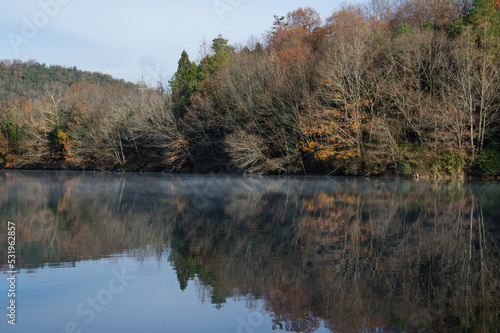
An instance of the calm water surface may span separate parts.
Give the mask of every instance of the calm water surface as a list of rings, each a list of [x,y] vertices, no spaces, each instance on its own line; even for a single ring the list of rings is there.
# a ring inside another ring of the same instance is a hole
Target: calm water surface
[[[1,332],[267,332],[280,331],[303,332],[495,332],[500,330],[500,186],[498,182],[415,182],[404,180],[311,177],[307,178],[287,177],[248,178],[235,176],[220,176],[47,172],[5,172],[0,172],[0,273]],[[7,220],[17,223],[17,242],[16,327],[7,324]]]

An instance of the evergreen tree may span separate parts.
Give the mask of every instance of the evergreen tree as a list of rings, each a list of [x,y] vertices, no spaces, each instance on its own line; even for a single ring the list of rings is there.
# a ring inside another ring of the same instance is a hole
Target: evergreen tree
[[[194,61],[190,61],[187,51],[183,51],[178,62],[178,68],[172,79],[169,82],[172,93],[175,113],[177,117],[181,116],[186,110],[186,109],[190,104],[190,97],[198,85],[197,76],[198,69]]]
[[[214,53],[205,57],[200,63],[198,70],[199,74],[198,78],[200,82],[207,78],[207,76],[211,76],[215,75],[215,72],[220,68],[222,64],[229,61],[231,55],[235,50],[234,46],[230,45],[227,39],[223,38],[220,33],[215,39],[214,37],[211,48]]]
[[[215,38],[213,40],[212,49],[215,53],[216,54],[220,52],[226,52],[230,53],[230,52],[234,51],[234,47],[232,45],[228,44],[228,40],[224,38],[223,38],[221,34],[220,34]]]
[[[264,49],[261,43],[259,41],[258,44],[257,42],[253,51],[254,54],[256,55],[260,55],[264,53]]]

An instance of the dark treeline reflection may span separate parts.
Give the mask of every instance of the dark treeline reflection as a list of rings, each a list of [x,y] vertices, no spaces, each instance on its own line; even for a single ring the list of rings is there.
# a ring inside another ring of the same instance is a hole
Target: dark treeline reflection
[[[419,183],[403,180],[366,180],[355,178],[261,178],[152,175],[3,172],[0,176],[0,219],[15,221],[18,227],[17,242],[20,266],[29,269],[41,267],[73,265],[78,261],[124,253],[137,256],[169,254],[169,261],[176,271],[181,290],[187,287],[188,281],[197,278],[201,301],[223,308],[227,298],[263,299],[266,310],[274,319],[275,328],[299,332],[311,332],[323,325],[334,331],[372,331],[383,327],[391,330],[468,331],[474,329],[492,331],[500,329],[500,250],[500,185],[496,183],[453,182],[447,183]],[[0,246],[1,265],[6,269],[6,246]],[[1,239],[7,239],[3,227]]]

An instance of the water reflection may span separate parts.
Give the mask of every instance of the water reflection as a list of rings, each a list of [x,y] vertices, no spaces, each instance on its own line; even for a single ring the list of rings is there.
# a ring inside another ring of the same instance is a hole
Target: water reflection
[[[245,298],[250,303],[260,300],[264,311],[274,319],[271,329],[310,333],[323,326],[334,332],[390,330],[467,331],[474,329],[494,331],[500,328],[499,240],[500,186],[495,183],[450,182],[441,184],[349,178],[263,178],[74,173],[4,172],[0,174],[0,219],[17,221],[19,262],[25,269],[72,266],[81,261],[112,256],[119,253],[133,253],[139,260],[168,253],[168,259],[176,274],[180,289],[184,290],[192,279],[198,281],[199,301],[212,304],[223,311],[230,299]],[[6,246],[0,246],[0,261],[5,268]]]

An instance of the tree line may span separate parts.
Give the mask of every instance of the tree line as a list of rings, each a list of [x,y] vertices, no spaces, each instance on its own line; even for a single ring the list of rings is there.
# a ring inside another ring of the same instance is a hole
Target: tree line
[[[500,4],[498,0],[445,0],[438,2],[426,0],[375,0],[365,5],[344,5],[325,20],[312,8],[300,8],[283,16],[275,16],[275,22],[259,42],[251,41],[246,46],[232,45],[220,35],[209,45],[203,44],[201,60],[196,64],[184,50],[179,60],[177,71],[169,82],[169,91],[83,82],[74,84],[66,89],[49,89],[40,98],[4,100],[0,109],[0,161],[5,167],[24,168],[62,168],[120,170],[157,170],[199,172],[237,172],[267,174],[319,174],[460,176],[466,174],[500,175],[499,117],[500,101]]]
[[[97,72],[82,71],[74,67],[70,68],[66,67],[53,65],[49,66],[38,63],[34,60],[29,60],[25,62],[18,59],[6,59],[0,61],[0,100],[23,97],[29,99],[35,99],[39,98],[45,94],[48,87],[67,87],[73,84],[84,81],[94,83],[116,85],[133,86],[133,83],[128,83],[123,80],[113,79],[110,75]]]

